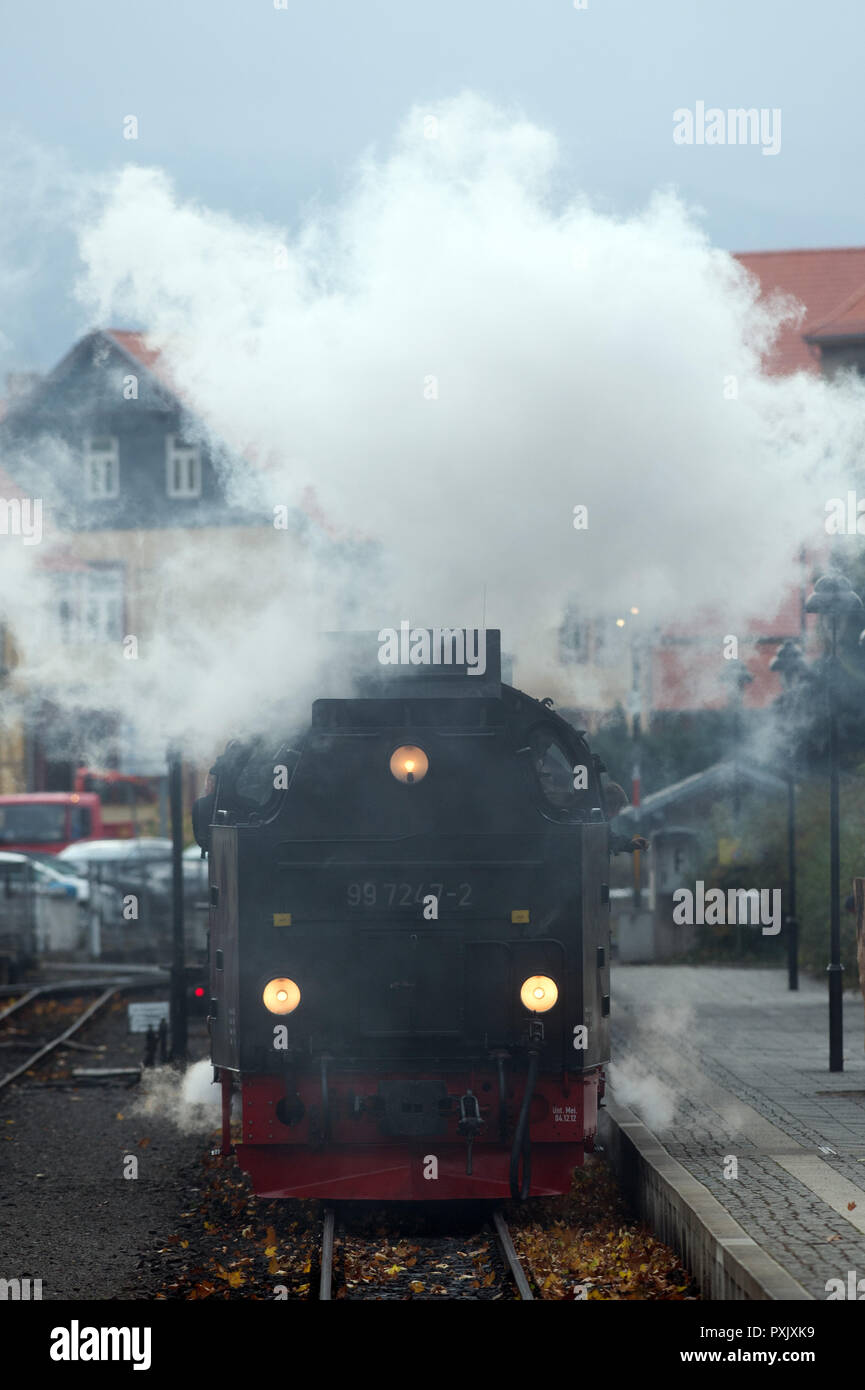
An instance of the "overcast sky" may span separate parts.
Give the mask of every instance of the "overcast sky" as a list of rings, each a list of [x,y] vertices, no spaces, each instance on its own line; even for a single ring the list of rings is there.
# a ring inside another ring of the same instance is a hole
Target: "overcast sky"
[[[285,10],[261,0],[0,0],[0,130],[3,158],[18,174],[3,180],[4,205],[0,211],[0,369],[51,366],[86,326],[70,292],[76,269],[74,233],[63,214],[40,230],[41,208],[27,210],[27,168],[62,170],[68,180],[103,173],[131,161],[163,167],[181,194],[238,217],[291,226],[310,202],[338,199],[358,157],[372,144],[382,152],[412,104],[430,107],[468,87],[552,131],[561,144],[563,197],[581,188],[598,207],[624,214],[642,206],[654,188],[671,185],[704,210],[705,225],[714,243],[733,250],[861,244],[863,212],[861,76],[863,0],[723,0],[589,0],[584,10],[565,0],[288,0]],[[781,151],[765,156],[760,146],[675,144],[673,111],[710,107],[781,110]],[[123,119],[133,114],[140,124],[137,142],[123,139]]]

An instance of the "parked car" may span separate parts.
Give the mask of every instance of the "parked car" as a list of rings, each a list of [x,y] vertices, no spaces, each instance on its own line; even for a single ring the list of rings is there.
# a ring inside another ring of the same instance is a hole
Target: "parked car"
[[[55,857],[56,861],[87,875],[100,897],[100,922],[104,928],[117,928],[127,921],[138,923],[145,934],[140,941],[143,947],[148,933],[151,945],[159,938],[164,945],[170,935],[173,887],[172,844],[167,838],[92,841],[70,846]],[[187,923],[187,947],[199,955],[206,947],[206,908],[208,897],[207,863],[201,860],[198,846],[193,846],[183,856],[184,904]],[[124,899],[131,895],[137,898],[137,915],[129,919],[123,917]]]
[[[127,868],[138,867],[154,861],[170,859],[172,847],[171,839],[154,837],[133,839],[110,839],[82,841],[67,847],[56,856],[57,861],[67,862],[77,866],[83,866],[86,873],[91,866],[123,867],[125,872]]]
[[[59,868],[65,867],[85,877],[102,900],[101,918],[107,922],[119,915],[121,899],[132,893],[142,899],[147,911],[153,901],[163,908],[164,888],[161,882],[160,867],[170,860],[171,841],[163,839],[139,839],[119,840],[108,839],[81,842],[67,847],[54,858]]]
[[[27,884],[32,884],[32,891],[45,896],[71,897],[79,901],[86,901],[88,882],[70,867],[65,872],[56,866],[56,856],[42,857],[14,851],[0,851],[0,882],[9,897],[10,888],[16,893],[28,891]]]
[[[41,858],[14,851],[0,851],[0,956],[5,961],[0,974],[9,975],[46,953],[78,948],[87,922],[89,883],[70,868],[58,867],[54,856],[47,862]]]

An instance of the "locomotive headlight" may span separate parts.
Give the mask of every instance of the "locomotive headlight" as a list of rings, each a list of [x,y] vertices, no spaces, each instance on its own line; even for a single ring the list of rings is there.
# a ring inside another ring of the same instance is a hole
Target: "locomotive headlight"
[[[537,975],[525,979],[520,992],[521,1002],[529,1010],[535,1013],[542,1013],[547,1011],[555,1005],[558,997],[558,990],[554,981],[548,977]]]
[[[395,778],[404,783],[411,784],[421,781],[426,775],[430,763],[424,750],[419,747],[411,745],[404,745],[397,748],[390,757],[390,771]]]
[[[269,981],[265,987],[262,996],[263,1002],[268,1011],[275,1014],[288,1014],[294,1011],[300,1003],[301,995],[300,990],[295,982],[287,978],[276,978]]]

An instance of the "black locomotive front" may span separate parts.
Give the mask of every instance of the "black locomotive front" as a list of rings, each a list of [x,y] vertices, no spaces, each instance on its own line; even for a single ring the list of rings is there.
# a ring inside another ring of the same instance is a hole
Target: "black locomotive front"
[[[401,672],[378,681],[365,694],[316,700],[307,736],[295,744],[232,745],[220,763],[210,825],[212,1053],[226,1089],[241,1079],[243,1140],[237,1154],[262,1194],[354,1198],[498,1197],[563,1192],[595,1133],[601,1066],[607,1060],[609,996],[608,832],[597,770],[583,737],[547,707],[498,681],[497,634],[487,633],[488,667],[482,679],[462,669]]]

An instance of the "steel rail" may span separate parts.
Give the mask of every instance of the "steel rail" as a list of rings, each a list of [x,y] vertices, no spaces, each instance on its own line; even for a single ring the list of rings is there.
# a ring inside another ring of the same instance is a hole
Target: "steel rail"
[[[39,986],[29,990],[10,1005],[0,1011],[0,1022],[27,1005],[34,999],[45,993],[47,986]]]
[[[335,1222],[335,1210],[332,1206],[324,1209],[321,1248],[319,1301],[332,1301],[332,1280]]]
[[[24,1007],[38,997],[48,997],[84,991],[94,991],[112,982],[115,986],[138,987],[137,982],[133,981],[124,970],[108,978],[51,981],[32,986],[2,987],[5,993],[18,993],[22,988],[26,991],[10,1005],[0,1011],[0,1022]]]
[[[105,991],[60,1035],[46,1044],[17,1067],[0,1079],[0,1091],[27,1071],[33,1067],[47,1055],[61,1045],[83,1026],[92,1016],[120,991],[122,985]]]
[[[534,1297],[525,1274],[518,1257],[506,1222],[500,1211],[495,1211],[492,1218],[495,1234],[503,1257],[510,1273],[516,1285],[521,1301],[533,1301]]]

